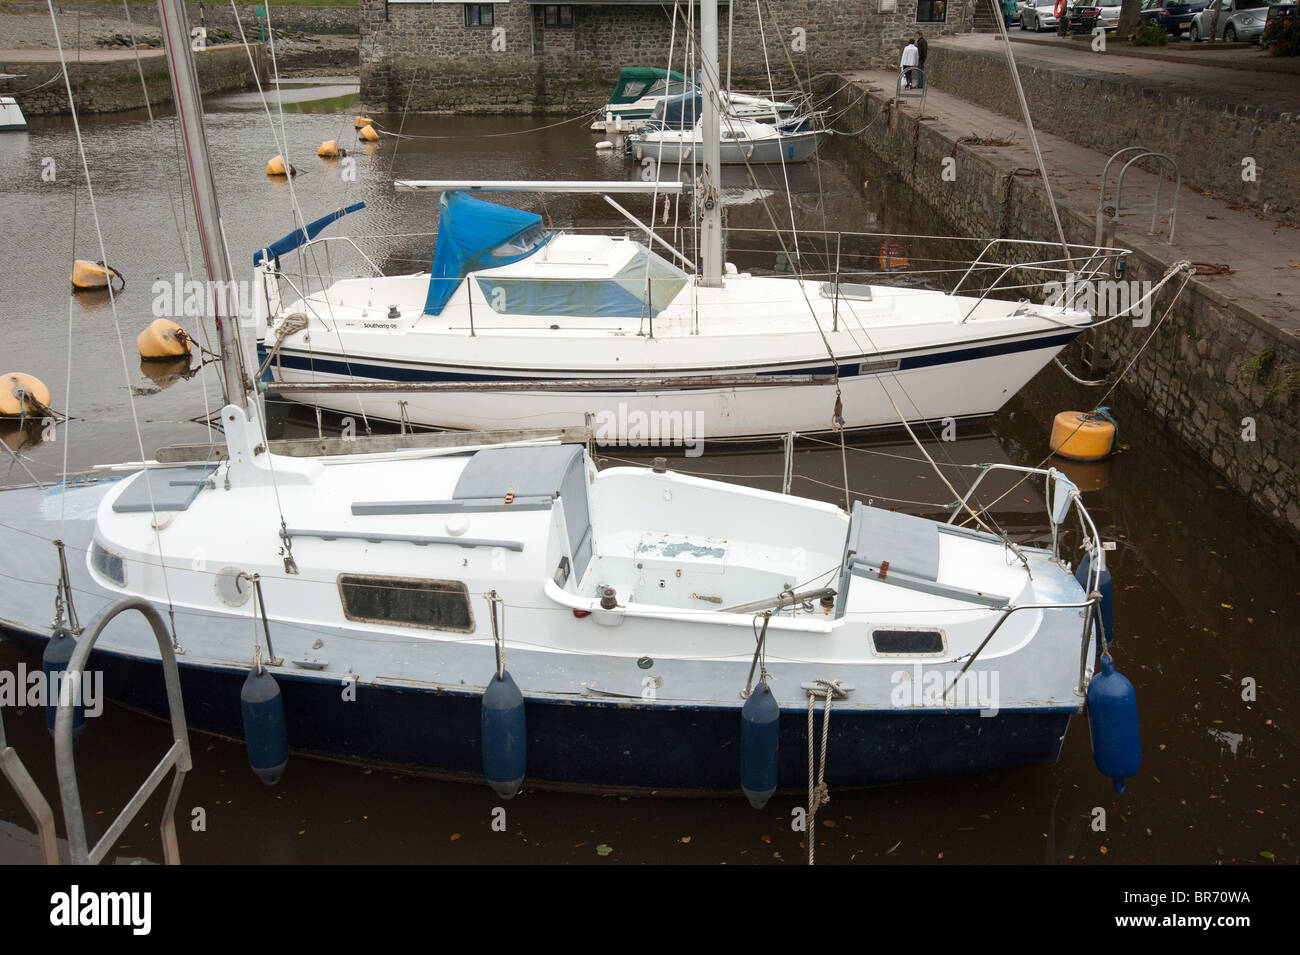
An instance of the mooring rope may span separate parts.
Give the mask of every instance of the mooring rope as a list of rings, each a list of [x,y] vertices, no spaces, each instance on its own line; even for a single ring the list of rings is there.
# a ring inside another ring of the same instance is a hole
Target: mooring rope
[[[832,701],[837,694],[844,695],[838,680],[818,679],[813,682],[821,689],[808,689],[807,731],[808,745],[808,790],[807,823],[808,865],[815,865],[815,821],[817,812],[830,801],[829,789],[825,780]],[[824,697],[822,737],[820,747],[820,759],[815,772],[814,757],[816,749],[815,740],[815,705],[819,695]]]

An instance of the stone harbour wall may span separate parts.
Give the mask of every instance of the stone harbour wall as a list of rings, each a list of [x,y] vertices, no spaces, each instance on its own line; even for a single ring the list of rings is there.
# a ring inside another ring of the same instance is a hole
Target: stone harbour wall
[[[543,7],[520,2],[494,4],[492,26],[466,26],[464,3],[396,3],[385,0],[361,0],[361,97],[370,107],[405,108],[426,111],[523,112],[575,112],[602,106],[622,66],[667,66],[672,44],[674,68],[680,70],[687,29],[686,6],[679,7],[674,38],[673,6],[657,4],[572,5],[572,26],[546,26]],[[917,0],[898,0],[893,12],[879,13],[880,0],[783,0],[764,4],[761,27],[755,5],[737,3],[734,16],[732,77],[736,89],[767,90],[769,69],[764,59],[764,36],[772,77],[778,90],[793,88],[792,66],[803,82],[820,73],[897,64],[905,41],[917,28]],[[970,31],[972,0],[951,0],[945,22],[920,24],[927,37]],[[719,11],[719,42],[724,74],[726,68],[727,10],[724,4]]]
[[[1138,143],[1177,158],[1184,183],[1234,202],[1250,205],[1262,212],[1300,224],[1300,116],[1223,98],[1209,82],[1204,89],[1189,88],[1183,96],[1171,97],[1144,84],[1140,76],[1128,77],[1097,72],[1052,70],[1030,62],[1021,62],[1018,70],[1036,127],[1107,154]],[[960,96],[1004,115],[1017,118],[1022,114],[1002,55],[943,46],[930,61],[926,76],[933,88]],[[1259,173],[1252,179],[1242,179],[1244,156],[1253,158]],[[1295,77],[1279,73],[1277,83],[1295,84]]]
[[[1110,377],[1136,359],[1122,386],[1139,396],[1153,415],[1223,475],[1224,480],[1292,535],[1300,538],[1300,341],[1237,303],[1207,279],[1193,278],[1175,302],[1176,278],[1156,296],[1150,327],[1135,327],[1131,321],[1119,319],[1081,337],[1067,353],[1067,365],[1079,368],[1089,338],[1110,366],[1095,369],[1095,377]],[[911,113],[889,109],[892,88],[854,102],[861,92],[850,87],[835,94],[839,129],[862,130],[853,143],[885,163],[902,187],[913,191],[959,234],[1040,237],[1051,213],[1040,181],[977,147],[960,145]],[[1151,250],[1138,250],[1128,257],[1126,279],[1158,282],[1172,263]],[[1096,227],[1086,210],[1059,206],[1068,241],[1092,245]],[[955,189],[932,172],[953,156],[961,189]],[[1172,301],[1173,306],[1159,330],[1151,333]],[[824,81],[828,94],[841,81]]]
[[[79,113],[100,113],[143,108],[145,99],[134,56],[124,56],[109,60],[69,60],[68,71]],[[59,64],[46,61],[26,61],[16,58],[0,62],[0,73],[25,74],[22,79],[0,82],[0,94],[24,90],[19,101],[26,116],[68,113],[68,99]],[[202,94],[208,95],[255,87],[254,76],[245,47],[237,44],[215,47],[194,53]],[[150,104],[171,103],[172,91],[164,55],[157,51],[143,51],[141,61]],[[269,60],[264,47],[255,44],[252,49],[260,80],[265,83],[269,75]],[[58,76],[56,82],[43,82]]]

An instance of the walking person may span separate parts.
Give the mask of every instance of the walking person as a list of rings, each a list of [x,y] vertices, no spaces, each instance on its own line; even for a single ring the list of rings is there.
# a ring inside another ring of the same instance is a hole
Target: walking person
[[[899,69],[904,77],[904,89],[913,89],[913,80],[916,76],[916,68],[919,62],[919,52],[918,48],[913,40],[909,40],[903,51]]]
[[[925,84],[925,68],[927,60],[928,50],[928,45],[922,31],[918,29],[915,35],[914,43],[918,51],[918,70],[916,74],[918,88],[923,88]]]

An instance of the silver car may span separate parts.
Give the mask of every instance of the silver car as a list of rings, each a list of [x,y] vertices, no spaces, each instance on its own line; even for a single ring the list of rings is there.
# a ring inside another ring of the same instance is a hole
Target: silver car
[[[1053,2],[1036,2],[1028,5],[1021,9],[1020,20],[1021,29],[1039,32],[1056,28],[1058,23]]]
[[[1257,42],[1264,31],[1270,0],[1212,0],[1207,7],[1193,17],[1190,28],[1190,38],[1194,42],[1210,39],[1213,23],[1214,38],[1228,42]],[[1218,17],[1217,23],[1213,20],[1217,11]]]

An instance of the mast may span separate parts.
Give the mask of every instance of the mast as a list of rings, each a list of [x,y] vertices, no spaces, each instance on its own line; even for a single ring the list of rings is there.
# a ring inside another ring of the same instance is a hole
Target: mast
[[[720,186],[720,112],[717,0],[704,0],[701,4],[701,60],[703,80],[702,136],[704,155],[701,225],[701,249],[702,265],[699,282],[702,286],[721,287],[723,267],[722,256],[722,232]]]
[[[246,393],[238,340],[237,315],[223,315],[227,301],[237,301],[239,297],[225,294],[234,288],[210,163],[199,86],[190,46],[184,0],[158,0],[161,26],[171,84],[187,160],[198,231],[209,284],[209,298],[219,333],[225,401],[244,409],[246,405]]]

